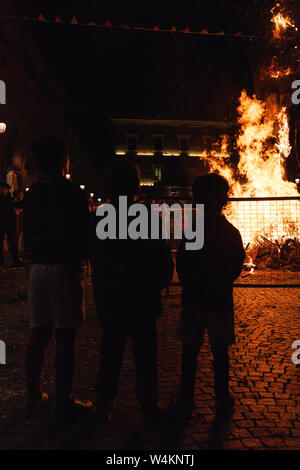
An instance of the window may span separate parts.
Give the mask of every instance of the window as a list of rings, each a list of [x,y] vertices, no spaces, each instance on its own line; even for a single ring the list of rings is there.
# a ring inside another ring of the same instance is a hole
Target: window
[[[152,180],[153,178],[153,170],[151,165],[140,165],[139,167],[140,171],[140,175],[142,179]]]
[[[188,135],[179,135],[178,138],[178,147],[181,152],[185,152],[189,150],[190,144],[190,136]]]
[[[156,152],[161,152],[163,150],[164,146],[164,136],[162,135],[154,135],[153,138],[153,150]]]
[[[127,145],[128,151],[136,151],[137,149],[137,134],[128,134],[127,137]]]
[[[154,170],[154,180],[157,181],[161,181],[162,179],[162,171],[161,167],[155,167]]]

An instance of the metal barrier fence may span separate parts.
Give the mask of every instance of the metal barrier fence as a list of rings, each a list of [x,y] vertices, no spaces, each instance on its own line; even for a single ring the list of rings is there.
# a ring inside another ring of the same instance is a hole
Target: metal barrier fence
[[[234,285],[238,287],[300,287],[300,197],[270,197],[266,198],[230,198],[224,212],[228,220],[240,230],[247,256],[245,262],[244,269]],[[173,252],[177,250],[180,240],[174,239],[174,218],[170,217],[171,227],[169,243]],[[175,203],[183,204],[192,203],[187,199],[177,199],[171,198],[152,201],[158,204],[166,203],[170,206]],[[175,274],[172,285],[175,286],[179,284]]]

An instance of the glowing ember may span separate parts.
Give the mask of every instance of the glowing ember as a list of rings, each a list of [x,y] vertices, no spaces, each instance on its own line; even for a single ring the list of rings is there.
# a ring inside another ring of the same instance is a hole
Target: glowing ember
[[[270,11],[273,15],[271,22],[274,23],[273,35],[275,39],[281,39],[288,28],[292,28],[296,31],[298,30],[292,22],[291,18],[287,15],[285,15],[281,12],[279,10],[276,14],[275,12],[277,8],[278,9],[279,4],[278,4]]]
[[[290,67],[284,68],[275,68],[277,67],[273,64],[272,64],[269,69],[269,73],[271,77],[272,78],[276,79],[288,76],[292,73],[292,69]]]
[[[281,5],[278,3],[271,11],[272,16],[271,21],[273,24],[273,39],[278,50],[280,50],[279,57],[283,56],[282,51],[289,47],[298,48],[294,44],[293,40],[293,36],[285,34],[290,30],[295,32],[299,30],[292,21],[292,20],[282,9]],[[281,63],[281,59],[278,59],[275,54],[270,65],[267,71],[270,77],[274,79],[279,79],[288,76],[293,73],[294,69],[293,65],[289,66]]]
[[[245,277],[253,274],[254,270],[254,269],[256,266],[253,262],[253,260],[251,256],[248,256],[246,262],[244,264],[244,268],[249,271],[248,273],[242,276],[243,277]]]

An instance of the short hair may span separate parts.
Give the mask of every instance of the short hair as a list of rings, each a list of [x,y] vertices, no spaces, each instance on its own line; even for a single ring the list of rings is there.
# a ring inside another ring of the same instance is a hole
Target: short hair
[[[140,177],[138,169],[134,166],[128,163],[124,162],[113,165],[105,172],[104,179],[105,194],[107,198],[114,199],[118,197],[118,196],[125,195],[131,198],[138,195],[140,190]]]
[[[197,203],[202,203],[213,209],[223,209],[221,208],[227,204],[228,198],[229,185],[226,179],[220,175],[216,173],[211,173],[204,175],[200,176],[195,179],[192,188],[194,198]]]
[[[60,170],[63,169],[66,162],[66,155],[67,153],[65,144],[61,138],[54,136],[46,136],[35,141],[32,146],[32,152],[33,158],[36,163],[38,167],[43,173],[47,174],[51,174],[56,173]]]

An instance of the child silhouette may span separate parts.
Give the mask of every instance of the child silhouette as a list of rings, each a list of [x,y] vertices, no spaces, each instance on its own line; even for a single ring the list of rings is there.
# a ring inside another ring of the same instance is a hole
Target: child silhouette
[[[182,296],[182,312],[178,327],[177,336],[183,343],[181,371],[181,382],[175,403],[181,411],[190,415],[194,407],[194,397],[195,379],[197,368],[197,357],[200,347],[203,343],[204,333],[207,329],[214,361],[214,369],[216,408],[217,414],[233,408],[233,401],[228,390],[228,374],[229,370],[228,345],[235,343],[234,330],[234,319],[232,290],[234,281],[240,274],[245,256],[242,240],[239,232],[222,214],[222,209],[227,203],[229,187],[228,182],[220,175],[211,173],[195,179],[193,186],[194,199],[196,204],[204,204],[204,247],[200,250],[185,250],[185,239],[180,244],[176,257],[177,271],[183,287]]]

